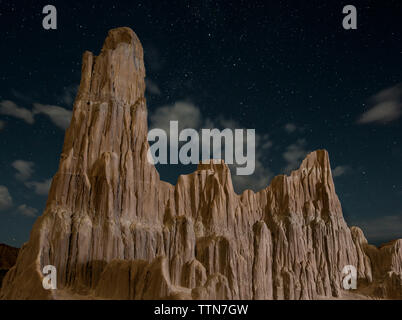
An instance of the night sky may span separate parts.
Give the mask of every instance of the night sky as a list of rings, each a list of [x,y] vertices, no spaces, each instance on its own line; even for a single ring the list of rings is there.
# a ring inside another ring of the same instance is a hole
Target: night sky
[[[186,121],[186,125],[201,128],[213,124],[220,127],[255,128],[257,136],[257,167],[254,176],[234,179],[237,192],[247,187],[258,190],[269,184],[273,176],[295,169],[309,151],[324,148],[329,152],[337,192],[341,201],[347,223],[361,226],[370,242],[377,244],[402,236],[402,131],[402,1],[320,1],[220,1],[159,1],[142,2],[62,1],[0,1],[1,45],[0,104],[0,241],[17,247],[28,240],[32,225],[45,207],[50,180],[57,170],[64,137],[80,78],[82,53],[87,49],[97,55],[110,28],[126,26],[134,30],[143,44],[147,77],[147,99],[150,126],[162,126],[166,114]],[[194,166],[158,166],[162,179],[175,184],[179,174],[193,172]],[[49,3],[57,8],[57,30],[45,30],[42,26],[42,8]],[[357,30],[343,30],[343,5],[354,4],[357,9]],[[184,112],[194,116],[182,118]]]

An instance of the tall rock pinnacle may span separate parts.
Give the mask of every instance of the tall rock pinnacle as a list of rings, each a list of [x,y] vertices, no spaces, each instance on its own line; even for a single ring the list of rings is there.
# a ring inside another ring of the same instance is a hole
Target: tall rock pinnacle
[[[144,82],[145,72],[142,46],[136,34],[129,28],[118,28],[110,31],[104,43],[103,47],[99,56],[95,58],[91,52],[85,52],[83,58],[82,76],[78,98],[85,99],[89,101],[102,101],[115,100],[122,104],[131,105],[135,103],[139,98],[144,96],[145,84]]]
[[[176,186],[160,181],[157,171],[147,160],[147,112],[145,98],[145,73],[142,45],[130,28],[118,28],[110,31],[98,56],[86,51],[83,56],[82,76],[70,126],[67,130],[58,170],[53,179],[45,211],[35,224],[29,240],[21,249],[15,266],[7,273],[0,291],[0,299],[56,299],[68,297],[91,297],[121,299],[160,299],[165,298],[206,299],[313,299],[323,297],[337,297],[342,295],[342,270],[345,265],[356,266],[360,283],[378,285],[383,296],[397,297],[400,288],[402,257],[400,240],[379,249],[368,245],[360,228],[349,229],[343,218],[341,205],[335,191],[328,154],[324,149],[312,152],[290,176],[276,176],[268,187],[257,193],[248,190],[239,195],[234,192],[229,169],[224,162],[200,164],[194,173],[180,176]],[[44,277],[42,270],[45,265],[54,265],[57,271],[57,290],[45,290],[42,285]]]

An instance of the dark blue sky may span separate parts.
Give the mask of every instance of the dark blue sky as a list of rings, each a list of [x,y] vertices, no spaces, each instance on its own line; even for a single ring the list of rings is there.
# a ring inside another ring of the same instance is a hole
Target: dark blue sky
[[[136,32],[144,46],[148,88],[147,99],[150,115],[157,115],[164,106],[174,113],[188,107],[196,112],[201,125],[211,120],[224,126],[229,121],[245,128],[255,128],[262,142],[270,144],[268,149],[257,148],[261,166],[252,178],[243,183],[257,190],[263,182],[298,165],[308,151],[323,148],[329,151],[332,168],[336,171],[335,184],[347,221],[361,225],[370,241],[377,243],[402,236],[402,147],[401,142],[402,87],[402,4],[398,1],[337,1],[331,5],[322,1],[234,1],[153,1],[86,2],[58,1],[20,1],[12,3],[0,1],[1,49],[0,101],[0,242],[19,246],[28,239],[32,224],[44,208],[46,200],[46,186],[57,169],[64,136],[64,129],[80,78],[82,52],[88,50],[98,54],[108,30],[115,27],[128,26]],[[58,30],[44,30],[42,26],[42,9],[48,3],[57,7]],[[358,29],[346,31],[342,27],[342,7],[348,4],[356,5]],[[193,171],[193,167],[164,167],[160,169],[162,179],[175,183],[178,174]]]

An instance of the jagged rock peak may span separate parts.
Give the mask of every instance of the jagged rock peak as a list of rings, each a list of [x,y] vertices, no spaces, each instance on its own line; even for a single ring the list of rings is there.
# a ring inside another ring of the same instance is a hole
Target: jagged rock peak
[[[141,51],[135,52],[140,54],[142,50],[142,46],[140,41],[138,37],[132,29],[128,27],[118,27],[120,28],[111,29],[108,33],[108,35],[104,41],[103,50],[108,50],[106,49],[115,50],[120,43],[126,43],[134,47],[138,47]],[[142,54],[137,57],[142,58]]]
[[[329,192],[332,193],[331,199],[332,198],[336,197],[335,192],[335,188],[333,180],[328,151],[324,149],[320,149],[312,152],[308,154],[301,164],[299,168],[291,173],[290,177],[293,178],[307,179],[311,185],[320,182],[327,187]]]
[[[329,157],[327,150],[323,149],[322,149],[311,152],[306,157],[302,162],[300,169],[304,168],[309,169],[313,167],[318,166],[322,168],[326,168],[328,169],[330,168],[330,164]]]
[[[102,48],[100,55],[96,57],[91,52],[87,51],[83,54],[82,73],[80,87],[77,98],[87,100],[92,102],[114,100],[123,104],[133,105],[138,99],[144,96],[145,86],[145,71],[142,46],[136,34],[129,28],[123,27],[110,30]]]
[[[304,159],[299,167],[291,172],[289,176],[285,175],[279,175],[273,178],[273,182],[278,180],[281,181],[284,179],[301,178],[313,175],[314,180],[324,180],[328,182],[333,185],[331,169],[329,157],[327,150],[322,149],[310,152]]]

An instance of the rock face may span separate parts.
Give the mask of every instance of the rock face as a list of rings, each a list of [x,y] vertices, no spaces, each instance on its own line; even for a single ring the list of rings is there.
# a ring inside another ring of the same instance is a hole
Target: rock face
[[[16,262],[16,261],[18,254],[19,249],[17,248],[12,247],[5,244],[0,243],[0,286],[1,288],[2,281],[5,275],[10,268],[13,267]]]
[[[367,287],[371,295],[382,298],[387,298],[402,299],[402,239],[392,241],[389,243],[383,245],[379,248],[368,244],[361,230],[356,227],[351,227],[352,233],[357,247],[367,255],[364,258],[367,264],[370,263],[373,271],[373,281]]]
[[[58,171],[53,179],[45,211],[34,225],[29,242],[22,247],[16,265],[7,274],[0,293],[2,299],[58,299],[62,291],[102,298],[123,299],[311,299],[322,297],[339,297],[342,293],[342,270],[345,265],[355,265],[358,271],[359,281],[369,284],[380,278],[386,296],[399,294],[402,269],[401,239],[380,249],[369,246],[359,228],[349,229],[343,218],[341,206],[335,191],[328,155],[324,149],[308,155],[299,168],[288,176],[277,176],[267,188],[257,193],[247,190],[240,195],[234,193],[229,169],[223,162],[200,164],[194,173],[180,176],[176,186],[160,181],[158,172],[147,160],[147,112],[144,95],[144,69],[142,45],[135,34],[129,27],[110,30],[99,57],[87,52],[83,55],[82,77],[70,127],[67,131]],[[53,264],[57,269],[58,290],[44,290],[42,286],[42,267]]]

